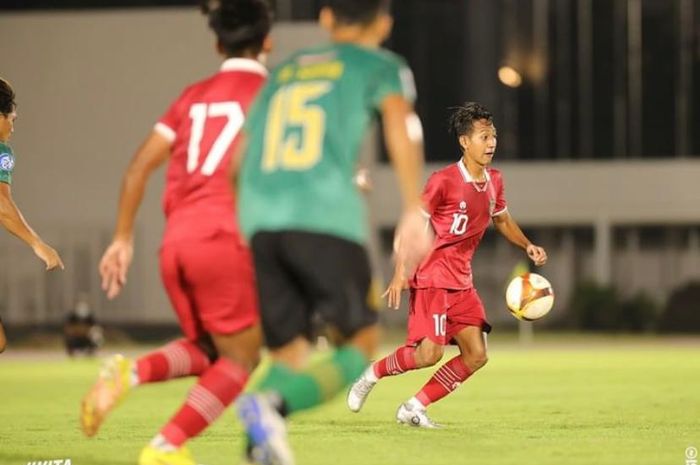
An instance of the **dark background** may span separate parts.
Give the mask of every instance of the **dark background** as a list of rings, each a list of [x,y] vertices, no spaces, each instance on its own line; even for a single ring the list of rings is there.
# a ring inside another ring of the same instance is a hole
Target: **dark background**
[[[402,0],[392,2],[397,25],[388,46],[407,58],[415,74],[419,93],[418,109],[426,130],[427,157],[431,160],[454,159],[457,145],[447,134],[446,120],[450,107],[466,100],[479,100],[493,110],[500,137],[499,157],[503,159],[580,159],[698,157],[700,153],[700,0]],[[36,0],[0,0],[0,9],[82,9],[197,5],[195,0],[56,1]],[[275,0],[279,20],[314,20],[322,0]],[[524,80],[519,88],[509,88],[498,81],[498,68],[506,64],[519,71]]]

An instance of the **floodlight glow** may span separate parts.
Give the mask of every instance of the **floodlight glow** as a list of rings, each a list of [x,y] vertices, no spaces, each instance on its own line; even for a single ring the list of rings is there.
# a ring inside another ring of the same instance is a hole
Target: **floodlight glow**
[[[501,82],[508,87],[515,88],[519,87],[522,83],[522,78],[519,72],[513,68],[509,66],[502,66],[498,71],[498,76]]]

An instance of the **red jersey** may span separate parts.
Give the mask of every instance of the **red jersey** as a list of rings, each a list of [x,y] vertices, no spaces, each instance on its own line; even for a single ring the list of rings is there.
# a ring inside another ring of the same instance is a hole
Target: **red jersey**
[[[210,237],[218,232],[238,233],[234,195],[230,184],[229,169],[231,158],[248,110],[259,90],[265,82],[267,71],[261,63],[251,59],[231,58],[223,63],[218,73],[186,88],[155,126],[155,130],[172,142],[171,155],[167,170],[163,206],[167,221],[164,242],[185,239],[198,239]]]
[[[463,163],[459,161],[432,174],[425,187],[423,194],[423,201],[436,237],[432,252],[419,266],[410,282],[412,288],[468,289],[473,287],[471,267],[471,259],[493,216],[502,215],[507,209],[501,172],[488,167],[485,172],[486,181],[482,183],[475,183]]]

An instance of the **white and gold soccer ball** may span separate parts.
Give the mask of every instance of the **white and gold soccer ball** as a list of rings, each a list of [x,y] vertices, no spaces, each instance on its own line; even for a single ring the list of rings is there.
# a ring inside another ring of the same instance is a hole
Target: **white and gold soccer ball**
[[[507,288],[506,293],[506,302],[511,314],[520,320],[531,321],[537,320],[545,316],[552,308],[554,301],[554,293],[551,285],[549,281],[541,275],[533,273],[526,273],[512,279]]]

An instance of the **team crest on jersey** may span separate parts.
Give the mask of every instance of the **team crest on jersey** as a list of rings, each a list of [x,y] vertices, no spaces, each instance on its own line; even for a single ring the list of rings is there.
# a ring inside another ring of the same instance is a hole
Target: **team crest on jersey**
[[[11,171],[14,167],[14,159],[12,155],[8,153],[3,153],[1,154],[0,155],[0,170],[7,171]]]
[[[459,205],[460,210],[466,210],[467,205],[465,201],[461,201]]]

